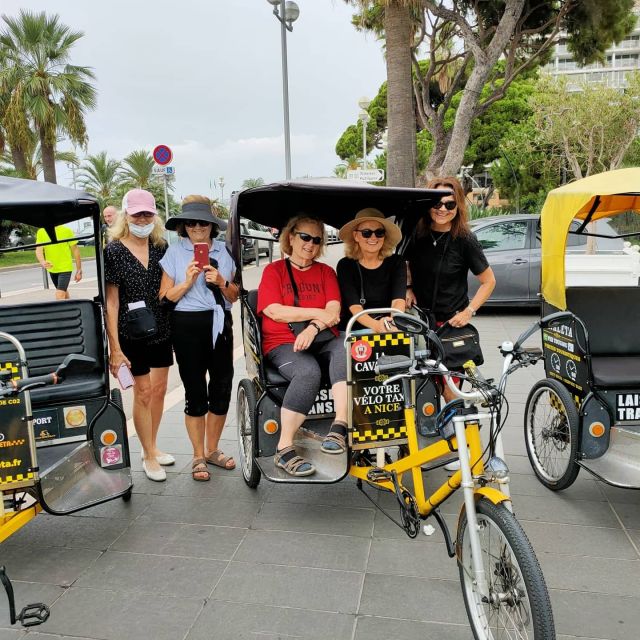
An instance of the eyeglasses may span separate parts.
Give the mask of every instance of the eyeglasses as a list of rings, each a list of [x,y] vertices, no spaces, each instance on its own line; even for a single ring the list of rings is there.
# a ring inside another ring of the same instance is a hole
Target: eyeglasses
[[[153,218],[156,214],[153,212],[145,211],[141,211],[143,212],[138,212],[131,214],[127,214],[134,218],[138,219],[143,218],[148,219]]]
[[[193,228],[197,226],[202,227],[207,227],[212,223],[199,220],[188,220],[184,222],[185,227],[189,228]]]
[[[451,211],[457,207],[457,203],[454,201],[447,201],[445,202],[441,201],[431,206],[433,207],[431,208],[438,210],[444,207],[447,211]]]
[[[305,243],[309,242],[313,242],[314,245],[320,245],[322,241],[322,236],[313,236],[309,234],[304,232],[294,231],[293,233],[299,236],[301,240]]]
[[[381,238],[385,237],[386,233],[386,228],[379,228],[374,230],[372,229],[366,228],[364,229],[357,229],[356,231],[360,233],[364,237],[362,238],[368,239],[375,235],[376,238]]]

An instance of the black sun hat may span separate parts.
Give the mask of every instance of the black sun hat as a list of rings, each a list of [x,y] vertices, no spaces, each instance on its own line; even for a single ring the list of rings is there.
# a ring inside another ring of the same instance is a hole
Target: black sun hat
[[[172,231],[176,229],[178,223],[193,220],[206,222],[215,225],[221,230],[226,229],[227,225],[226,221],[214,215],[209,204],[195,202],[191,202],[183,205],[179,215],[168,218],[165,224],[165,228]]]

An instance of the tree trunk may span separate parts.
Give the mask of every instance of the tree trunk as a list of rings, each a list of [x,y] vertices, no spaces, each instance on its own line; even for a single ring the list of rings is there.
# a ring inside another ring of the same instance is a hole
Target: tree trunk
[[[40,139],[43,171],[44,175],[44,180],[47,182],[57,184],[55,161],[55,149],[54,145],[48,144],[44,131],[41,129],[39,133]]]
[[[385,9],[384,28],[386,36],[386,55],[388,90],[387,105],[388,140],[387,157],[387,186],[415,187],[416,173],[416,127],[412,75],[411,45],[412,31],[409,9],[392,2]]]
[[[28,178],[28,172],[26,160],[24,152],[20,149],[12,147],[11,148],[12,161],[15,169],[18,173],[20,177],[24,178]]]

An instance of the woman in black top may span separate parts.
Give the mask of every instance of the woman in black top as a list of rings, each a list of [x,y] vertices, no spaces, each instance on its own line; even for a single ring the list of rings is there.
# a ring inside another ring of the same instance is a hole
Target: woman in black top
[[[172,348],[170,343],[168,318],[160,307],[159,294],[162,271],[159,263],[166,250],[162,224],[156,213],[155,200],[150,192],[139,189],[128,191],[123,200],[123,213],[109,230],[111,242],[105,247],[106,322],[109,344],[111,373],[116,377],[122,364],[128,367],[135,379],[133,413],[134,425],[142,447],[143,469],[149,480],[166,481],[166,473],[161,465],[175,464],[174,456],[158,450],[156,443],[157,434],[163,411],[169,369],[173,362]],[[146,307],[151,311],[155,320],[156,330],[152,336],[134,340],[126,317],[133,304],[134,308]]]
[[[408,285],[407,302],[409,306],[416,304],[421,308],[430,310],[439,324],[447,322],[455,327],[465,326],[489,297],[495,286],[495,278],[481,246],[468,226],[466,203],[462,187],[456,178],[434,178],[427,188],[451,190],[451,194],[442,197],[419,222],[414,236],[405,254],[410,270],[410,281]],[[480,286],[473,299],[469,302],[467,281],[469,270],[479,279]],[[443,394],[446,401],[453,399],[453,395],[446,386]]]
[[[351,316],[365,309],[380,307],[391,307],[401,311],[405,311],[406,281],[406,267],[403,259],[393,253],[401,238],[401,231],[394,223],[384,217],[383,213],[373,208],[367,208],[358,212],[353,220],[342,227],[339,232],[339,236],[345,244],[346,257],[340,260],[337,266],[337,272],[342,298],[342,309],[341,328],[344,329]],[[379,334],[395,329],[391,316],[375,317],[366,314],[358,318],[359,324]]]

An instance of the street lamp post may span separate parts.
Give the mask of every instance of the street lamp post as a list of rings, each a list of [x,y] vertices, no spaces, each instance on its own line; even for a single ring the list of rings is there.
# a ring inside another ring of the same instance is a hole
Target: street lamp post
[[[220,200],[221,204],[224,204],[224,186],[225,184],[224,177],[220,177],[218,181],[221,191],[221,196]]]
[[[299,17],[299,8],[297,4],[291,0],[266,0],[274,7],[273,14],[281,24],[281,46],[283,91],[284,131],[285,151],[285,172],[287,181],[291,179],[291,162],[290,139],[289,108],[288,83],[287,51],[286,32],[293,30],[293,22]]]
[[[367,170],[367,125],[370,120],[370,117],[367,110],[371,102],[369,98],[365,97],[361,97],[358,102],[361,109],[359,116],[359,120],[362,122],[363,134],[363,169]]]

